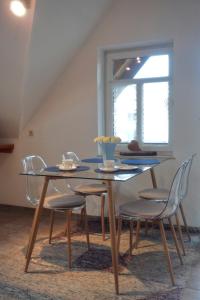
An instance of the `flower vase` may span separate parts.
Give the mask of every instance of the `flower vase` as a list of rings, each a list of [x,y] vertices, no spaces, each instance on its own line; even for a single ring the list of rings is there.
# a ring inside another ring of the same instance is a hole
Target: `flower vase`
[[[114,155],[116,144],[117,143],[99,143],[101,151],[102,157],[103,157],[103,161],[108,160],[114,160]]]

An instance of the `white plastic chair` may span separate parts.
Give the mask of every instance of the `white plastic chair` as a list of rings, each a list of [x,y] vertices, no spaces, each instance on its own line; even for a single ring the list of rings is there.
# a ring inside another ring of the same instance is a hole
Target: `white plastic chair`
[[[54,215],[55,211],[63,212],[63,211],[67,213],[67,221],[66,228],[67,226],[68,248],[68,256],[69,268],[71,268],[71,229],[70,231],[71,223],[71,215],[72,211],[79,209],[83,210],[85,217],[85,227],[88,247],[89,249],[89,237],[87,219],[86,206],[86,202],[84,197],[80,195],[71,194],[62,192],[56,186],[53,181],[50,181],[47,193],[44,204],[44,207],[51,210],[51,223],[50,228],[49,243],[51,243],[52,231],[53,231]],[[30,203],[35,207],[38,205],[40,198],[43,185],[43,177],[38,176],[34,176],[26,175],[26,200]],[[43,171],[47,166],[42,157],[35,155],[30,155],[32,156],[27,156],[22,159],[23,171],[25,173],[33,173]],[[27,253],[30,245],[28,244]]]

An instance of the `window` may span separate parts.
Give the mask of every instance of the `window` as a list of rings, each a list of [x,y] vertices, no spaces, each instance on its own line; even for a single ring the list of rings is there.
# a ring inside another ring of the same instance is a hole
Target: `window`
[[[121,137],[122,142],[126,143],[134,139],[138,140],[142,147],[150,148],[163,147],[170,150],[171,138],[171,133],[172,119],[171,114],[172,74],[172,44],[163,45],[138,47],[131,49],[104,51],[103,59],[104,65],[104,71],[102,77],[104,84],[104,93],[101,98],[103,102],[100,112],[101,116],[99,116],[102,124],[99,123],[101,129],[99,133],[102,135],[116,135]]]

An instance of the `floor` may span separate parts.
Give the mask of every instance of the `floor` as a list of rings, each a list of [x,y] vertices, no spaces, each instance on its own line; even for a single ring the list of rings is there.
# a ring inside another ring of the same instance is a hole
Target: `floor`
[[[200,300],[200,234],[193,234],[192,243],[188,243],[185,235],[187,255],[184,259],[184,265],[180,266],[169,232],[167,234],[169,242],[170,254],[172,258],[177,286],[172,287],[169,278],[157,230],[145,237],[143,232],[140,246],[133,256],[129,257],[126,253],[128,242],[128,232],[124,229],[120,251],[122,255],[120,261],[121,268],[120,273],[120,296],[115,296],[113,289],[113,276],[111,272],[110,242],[109,238],[102,243],[99,222],[90,222],[90,232],[91,250],[87,251],[85,238],[77,224],[77,218],[74,219],[72,231],[74,232],[72,242],[73,267],[70,272],[67,267],[66,250],[66,239],[63,235],[63,225],[65,221],[65,215],[57,214],[53,244],[48,246],[49,212],[44,212],[29,271],[26,275],[23,271],[25,250],[33,215],[33,210],[15,207],[0,206],[0,299],[11,300],[19,299],[50,300],[119,300]]]
[[[190,279],[187,281],[186,286],[183,291],[181,295],[181,300],[200,300],[200,263],[193,267],[190,275]]]

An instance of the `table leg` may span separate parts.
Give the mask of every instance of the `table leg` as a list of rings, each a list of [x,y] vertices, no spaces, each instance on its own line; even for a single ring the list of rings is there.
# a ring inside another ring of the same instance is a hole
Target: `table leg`
[[[157,188],[157,184],[155,175],[154,168],[151,168],[150,171],[151,177],[153,188]],[[147,234],[149,226],[148,221],[145,221],[145,228],[146,226],[145,230],[146,234]],[[153,221],[152,226],[153,228],[154,223]]]
[[[152,167],[150,170],[151,176],[153,187],[153,188],[157,188],[157,184],[154,170]]]
[[[115,284],[115,288],[116,294],[119,294],[118,272],[118,256],[117,249],[116,230],[115,212],[112,194],[112,185],[111,181],[107,181],[108,198],[109,212],[109,217],[110,235],[111,243],[112,261],[112,265],[114,276]]]
[[[36,238],[37,233],[40,219],[43,207],[44,200],[45,198],[48,185],[49,179],[48,177],[45,177],[44,185],[39,203],[35,211],[34,217],[31,230],[29,242],[27,254],[26,258],[25,271],[26,272],[27,272],[33,249]]]

